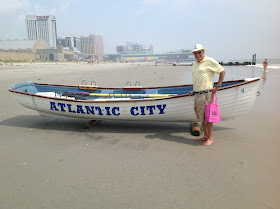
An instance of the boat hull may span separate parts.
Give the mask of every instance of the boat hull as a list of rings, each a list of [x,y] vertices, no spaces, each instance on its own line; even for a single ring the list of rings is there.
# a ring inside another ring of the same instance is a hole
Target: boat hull
[[[40,96],[33,94],[18,91],[10,89],[10,91],[18,102],[25,107],[34,110],[38,111],[41,116],[58,116],[76,118],[83,118],[93,120],[136,120],[143,121],[147,120],[152,121],[175,122],[196,122],[197,120],[194,111],[194,97],[187,94],[163,98],[131,99],[126,98],[118,99],[114,98],[96,101],[78,100],[63,98],[52,98],[45,96]],[[230,120],[249,112],[255,101],[258,89],[259,79],[252,79],[240,84],[223,88],[217,92],[218,104],[220,105],[221,119],[224,120]]]

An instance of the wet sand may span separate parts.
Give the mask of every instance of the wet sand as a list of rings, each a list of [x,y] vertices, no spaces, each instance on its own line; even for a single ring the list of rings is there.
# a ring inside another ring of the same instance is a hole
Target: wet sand
[[[0,209],[35,208],[58,208],[62,209],[91,208],[167,208],[207,208],[211,209],[228,208],[280,208],[280,170],[279,157],[280,139],[278,130],[280,119],[278,88],[280,79],[280,70],[270,70],[267,76],[267,82],[264,87],[260,85],[261,96],[257,98],[255,104],[249,113],[233,121],[222,122],[214,126],[214,145],[207,147],[201,146],[190,133],[190,123],[168,123],[103,121],[90,129],[83,129],[88,120],[63,118],[48,118],[39,116],[37,112],[25,108],[18,104],[8,91],[9,86],[22,81],[31,81],[45,83],[79,85],[84,80],[96,82],[98,86],[123,87],[129,80],[132,84],[138,80],[142,86],[155,86],[185,84],[189,83],[190,67],[147,64],[99,64],[91,65],[74,63],[70,64],[16,64],[12,66],[0,65],[0,91],[2,98],[0,102]]]

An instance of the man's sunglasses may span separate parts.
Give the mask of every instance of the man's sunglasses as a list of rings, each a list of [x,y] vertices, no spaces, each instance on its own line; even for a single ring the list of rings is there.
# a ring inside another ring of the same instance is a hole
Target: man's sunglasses
[[[194,55],[199,54],[203,53],[201,52],[203,51],[196,51],[198,52],[193,52]]]

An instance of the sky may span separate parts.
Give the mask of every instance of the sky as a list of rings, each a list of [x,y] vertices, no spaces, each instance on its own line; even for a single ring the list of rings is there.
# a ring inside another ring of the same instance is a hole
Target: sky
[[[70,35],[85,36],[96,33],[103,34],[105,53],[116,53],[116,46],[123,45],[128,41],[148,45],[153,44],[154,53],[161,53],[183,49],[192,49],[197,42],[207,48],[206,55],[220,60],[251,59],[254,53],[260,59],[264,58],[275,59],[280,58],[280,0],[274,0],[161,0],[57,0],[0,0],[0,40],[26,39],[25,18],[27,14],[34,14],[38,16],[54,15],[56,18],[58,38]]]

